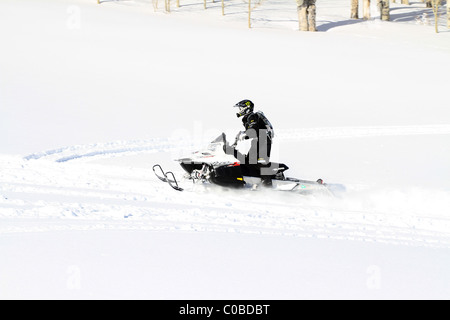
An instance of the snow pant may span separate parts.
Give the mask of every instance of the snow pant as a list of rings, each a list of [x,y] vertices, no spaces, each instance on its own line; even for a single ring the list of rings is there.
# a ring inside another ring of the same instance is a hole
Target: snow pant
[[[259,139],[255,139],[252,141],[252,145],[248,153],[244,155],[234,148],[233,148],[228,152],[225,153],[231,154],[240,161],[241,165],[242,174],[246,176],[260,176],[264,185],[269,186],[271,185],[271,180],[273,175],[273,171],[271,170],[270,157],[272,141],[270,138],[265,135]]]
[[[297,7],[299,19],[299,29],[302,31],[316,31],[316,0],[297,0]]]

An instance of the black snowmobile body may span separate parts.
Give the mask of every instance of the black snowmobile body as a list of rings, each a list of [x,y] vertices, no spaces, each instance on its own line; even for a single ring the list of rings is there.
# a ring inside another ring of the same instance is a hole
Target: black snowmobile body
[[[195,183],[208,183],[224,187],[240,189],[248,188],[253,190],[257,190],[262,188],[280,191],[291,191],[302,194],[309,194],[318,192],[328,194],[334,189],[344,190],[342,185],[330,185],[323,183],[322,178],[315,181],[302,180],[293,178],[286,178],[284,172],[289,169],[285,164],[279,163],[270,163],[266,165],[252,165],[242,164],[233,156],[225,153],[225,147],[227,144],[226,136],[223,134],[211,142],[206,150],[194,152],[190,157],[177,160],[186,173],[185,178],[191,180]],[[162,181],[166,180],[170,185],[176,189],[181,189],[172,172],[165,174],[160,166],[155,164],[154,171],[157,166],[162,170],[160,174],[155,173]]]
[[[249,177],[262,179],[261,170],[256,166],[241,164],[235,161],[235,163],[213,167],[209,167],[210,174],[209,179],[211,183],[225,187],[242,188],[246,186],[246,181]],[[289,168],[285,164],[271,163],[264,167],[272,171],[272,174],[266,177],[272,180],[276,179],[281,180],[285,180],[283,172]],[[206,163],[199,163],[181,162],[180,164],[183,169],[191,176],[194,170],[201,171],[205,164]]]

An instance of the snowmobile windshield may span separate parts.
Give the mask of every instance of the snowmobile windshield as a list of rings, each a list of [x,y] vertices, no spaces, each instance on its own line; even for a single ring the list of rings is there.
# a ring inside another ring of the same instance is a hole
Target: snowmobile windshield
[[[226,137],[225,133],[222,133],[222,134],[212,141],[211,144],[219,143],[223,142],[224,144],[226,141]]]

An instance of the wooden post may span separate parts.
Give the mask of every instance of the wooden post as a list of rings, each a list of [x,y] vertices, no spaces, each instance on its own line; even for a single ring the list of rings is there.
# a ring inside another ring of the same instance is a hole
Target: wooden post
[[[222,14],[224,17],[225,13],[225,7],[224,0],[222,0]]]
[[[208,9],[207,8],[206,0],[204,0],[204,9]]]
[[[177,0],[176,4],[179,9],[180,6],[180,2],[181,1]]]

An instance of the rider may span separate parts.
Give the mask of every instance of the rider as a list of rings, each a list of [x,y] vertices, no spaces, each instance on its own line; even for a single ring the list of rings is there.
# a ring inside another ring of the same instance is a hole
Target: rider
[[[272,141],[274,134],[273,127],[262,111],[254,112],[254,103],[249,100],[243,100],[234,105],[240,110],[237,114],[238,118],[243,117],[242,120],[245,130],[238,133],[235,143],[231,147],[231,152],[226,152],[234,155],[241,163],[246,165],[247,169],[260,171],[261,167],[269,165]],[[251,147],[247,154],[244,155],[236,150],[237,143],[242,140],[246,140],[251,138]],[[269,178],[262,176],[263,180],[266,184],[270,184]]]

